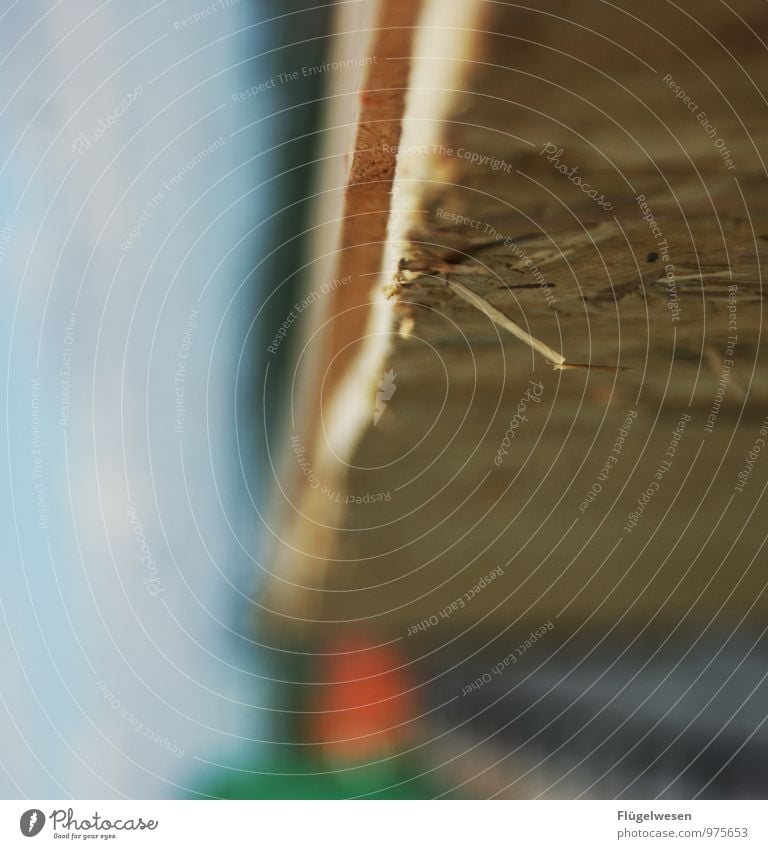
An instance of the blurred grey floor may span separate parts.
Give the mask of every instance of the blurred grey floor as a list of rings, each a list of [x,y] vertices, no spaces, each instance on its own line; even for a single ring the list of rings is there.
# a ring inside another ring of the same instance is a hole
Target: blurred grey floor
[[[448,746],[441,742],[434,753],[443,763],[458,755],[472,764],[461,790],[483,796],[486,783],[494,795],[513,798],[737,798],[760,799],[768,797],[764,766],[768,752],[768,643],[763,633],[746,640],[744,635],[657,636],[655,641],[604,640],[596,646],[583,643],[547,650],[544,644],[533,648],[501,673],[493,669],[506,654],[503,646],[486,651],[440,675],[431,689],[436,734],[447,731]]]

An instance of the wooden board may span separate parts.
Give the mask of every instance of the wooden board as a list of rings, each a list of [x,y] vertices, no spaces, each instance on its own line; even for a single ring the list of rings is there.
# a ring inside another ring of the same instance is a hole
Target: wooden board
[[[768,481],[768,460],[746,455],[765,438],[768,390],[762,339],[762,279],[768,235],[764,154],[768,140],[765,50],[768,28],[762,3],[644,3],[641,18],[634,4],[543,3],[535,11],[512,5],[469,4],[461,13],[476,22],[459,37],[445,3],[427,3],[415,42],[379,289],[387,294],[385,341],[355,379],[354,427],[344,431],[355,452],[324,464],[318,443],[304,455],[321,480],[317,488],[286,461],[305,501],[281,526],[285,532],[274,553],[283,593],[266,595],[271,625],[320,636],[344,623],[363,623],[389,639],[410,638],[414,645],[443,644],[457,636],[481,642],[553,621],[563,636],[577,631],[700,629],[713,621],[720,630],[766,617],[763,491]],[[573,362],[628,369],[555,371],[537,354],[451,290],[446,281],[458,282]],[[472,590],[495,569],[502,572],[478,592]]]

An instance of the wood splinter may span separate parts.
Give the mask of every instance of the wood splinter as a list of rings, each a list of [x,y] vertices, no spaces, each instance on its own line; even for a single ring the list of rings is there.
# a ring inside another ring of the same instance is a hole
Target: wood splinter
[[[478,309],[491,320],[539,353],[552,365],[555,370],[578,369],[592,369],[615,372],[626,370],[627,367],[616,366],[596,365],[585,363],[568,363],[563,355],[542,341],[537,339],[486,300],[462,284],[449,279],[446,273],[443,278],[448,287],[456,294],[468,303]]]

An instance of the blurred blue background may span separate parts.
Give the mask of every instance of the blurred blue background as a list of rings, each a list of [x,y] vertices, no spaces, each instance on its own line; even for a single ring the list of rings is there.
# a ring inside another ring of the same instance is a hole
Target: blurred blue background
[[[291,41],[308,61],[322,49],[323,8],[301,15],[299,4],[216,2],[53,3],[32,0],[5,4],[0,12],[0,337],[3,341],[2,576],[0,583],[0,655],[4,671],[0,698],[0,794],[4,797],[181,797],[216,780],[218,765],[237,765],[258,757],[270,726],[269,689],[252,631],[266,475],[260,467],[258,391],[259,333],[275,304],[264,300],[281,280],[289,292],[298,254],[290,235],[302,213],[308,138],[314,124],[317,81],[268,87],[260,84],[294,65]]]

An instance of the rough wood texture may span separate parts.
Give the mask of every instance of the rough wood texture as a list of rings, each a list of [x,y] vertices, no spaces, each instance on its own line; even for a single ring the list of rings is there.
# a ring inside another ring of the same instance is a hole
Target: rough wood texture
[[[296,589],[321,585],[342,513],[340,503],[320,492],[313,482],[322,480],[324,488],[334,493],[342,489],[347,465],[367,415],[367,406],[361,404],[359,386],[368,384],[386,350],[385,337],[391,311],[377,282],[385,247],[398,142],[407,89],[412,41],[421,4],[412,0],[341,4],[336,11],[337,37],[331,59],[343,68],[327,95],[327,115],[317,185],[317,214],[311,235],[310,262],[306,270],[305,297],[291,310],[297,326],[304,326],[294,374],[290,407],[272,448],[279,459],[280,498],[274,506],[272,524],[274,534],[264,606],[282,616],[303,618],[304,604],[295,605]]]
[[[761,437],[768,396],[762,343],[762,269],[767,258],[765,48],[768,26],[762,2],[682,4],[679,8],[651,0],[638,18],[634,4],[543,3],[536,9],[480,4],[473,61],[460,63],[461,84],[436,114],[433,100],[412,91],[400,148],[388,255],[398,261],[383,281],[394,307],[388,363],[397,387],[374,427],[374,394],[363,384],[372,420],[356,451],[340,496],[345,510],[322,577],[292,590],[283,612],[314,620],[316,634],[345,622],[364,622],[389,638],[405,637],[415,624],[431,617],[438,621],[413,635],[414,645],[445,644],[458,634],[479,642],[554,621],[563,635],[578,630],[701,628],[713,620],[720,629],[766,616],[762,493],[768,482],[768,459],[745,457]],[[629,371],[553,370],[543,359],[448,289],[446,278],[462,283],[572,362],[628,367]],[[499,566],[504,574],[443,617],[439,613]],[[296,535],[295,564],[313,556],[307,532]],[[416,45],[433,44],[442,40],[433,26]],[[591,198],[574,180],[577,174],[596,191]]]

